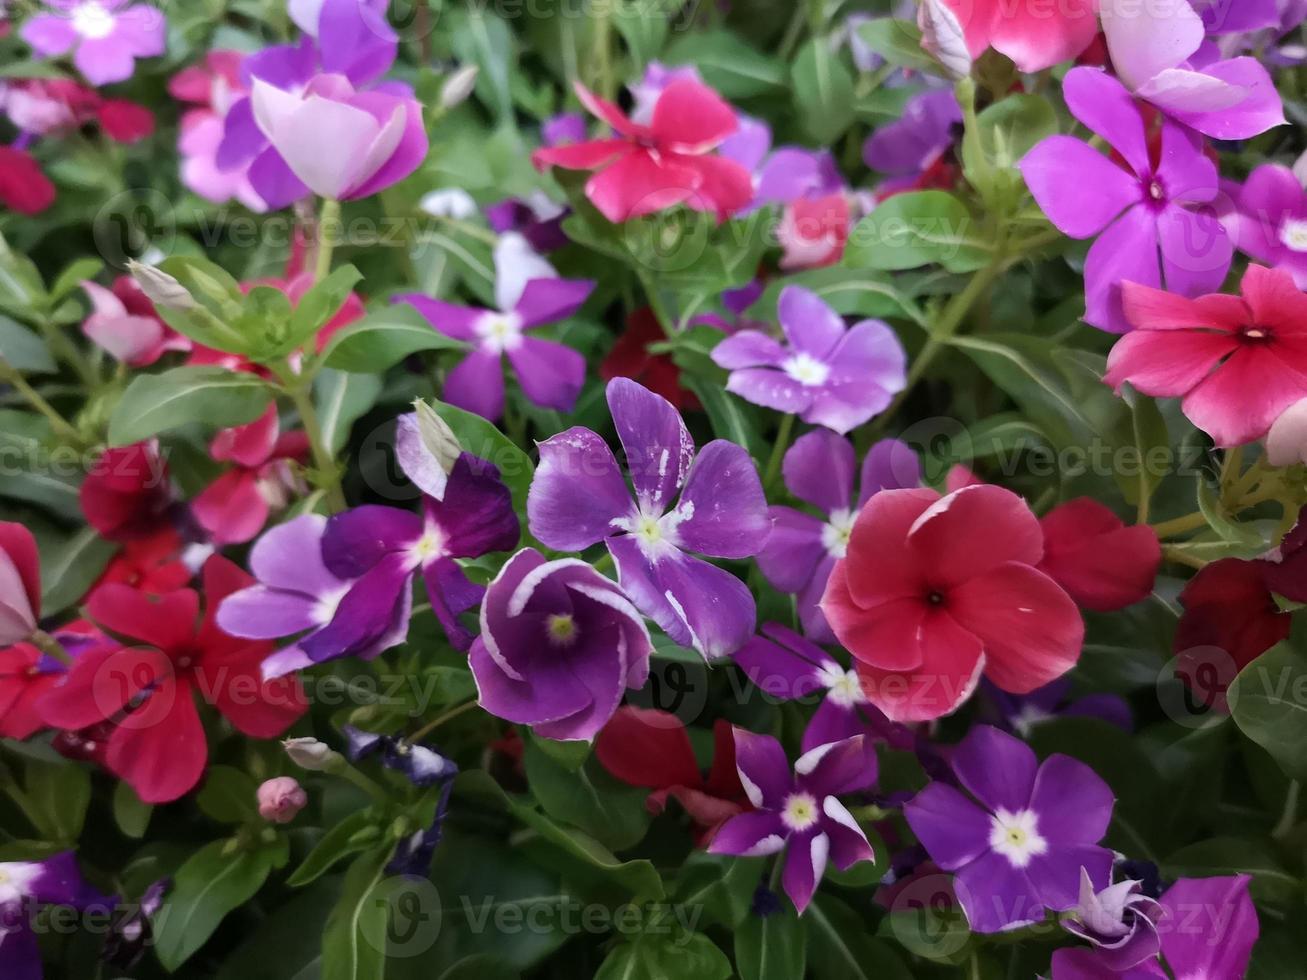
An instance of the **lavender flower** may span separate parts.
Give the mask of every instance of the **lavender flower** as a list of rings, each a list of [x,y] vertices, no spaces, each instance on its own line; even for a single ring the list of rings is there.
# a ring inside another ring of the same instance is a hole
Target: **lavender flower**
[[[923,90],[908,100],[899,118],[878,128],[863,144],[863,159],[868,167],[892,178],[885,190],[908,188],[925,171],[929,169],[954,143],[956,127],[962,122],[961,109],[951,88]]]
[[[513,722],[532,725],[540,736],[561,740],[591,740],[611,717],[627,688],[638,689],[647,681],[652,644],[643,619],[614,583],[580,560],[564,559],[549,562],[536,550],[527,548],[513,556],[490,585],[481,609],[481,633],[470,650],[469,661],[477,684],[481,706],[490,713]]]
[[[731,573],[687,554],[687,550],[719,558],[742,559],[759,553],[771,528],[762,486],[753,463],[744,448],[722,439],[707,444],[696,458],[693,439],[676,409],[666,400],[628,379],[616,378],[607,385],[607,400],[624,450],[636,497],[632,498],[613,453],[597,433],[577,426],[540,443],[540,462],[527,500],[531,533],[547,547],[575,553],[603,541],[617,563],[621,587],[641,612],[653,619],[676,643],[694,648],[710,660],[736,651],[753,632],[756,610],[752,592]]]
[[[732,372],[726,388],[750,402],[790,414],[798,414],[805,422],[824,426],[842,434],[862,424],[886,408],[906,383],[906,354],[891,328],[880,320],[864,320],[847,329],[841,317],[812,292],[800,286],[787,286],[780,294],[777,311],[789,345],[782,344],[760,331],[743,330],[721,342],[712,353],[715,363]]]
[[[38,15],[25,22],[19,34],[40,56],[57,57],[71,52],[74,64],[84,77],[95,86],[128,80],[134,72],[134,59],[163,55],[166,47],[166,21],[160,10],[147,4],[129,5],[127,0],[45,0],[51,12]]]
[[[1144,894],[1141,882],[1130,879],[1114,883],[1101,890],[1097,890],[1087,871],[1082,867],[1079,904],[1063,922],[1064,929],[1097,947],[1097,959],[1100,964],[1116,972],[1123,972],[1157,956],[1160,946],[1156,923],[1162,916],[1162,908],[1158,901]]]
[[[861,735],[820,746],[802,755],[791,770],[783,748],[774,738],[734,728],[737,767],[741,781],[755,810],[734,816],[719,829],[709,849],[711,853],[753,857],[785,852],[782,885],[800,914],[808,907],[830,859],[841,871],[875,856],[861,827],[837,797],[873,786],[878,773],[874,746]]]
[[[976,726],[957,747],[951,760],[956,777],[978,802],[974,802],[953,786],[938,782],[930,784],[903,808],[910,826],[939,867],[956,874],[959,900],[973,930],[984,934],[1002,931],[1043,920],[1045,909],[1064,911],[1077,907],[1082,867],[1096,889],[1105,888],[1110,880],[1113,852],[1097,845],[1107,830],[1114,802],[1110,787],[1085,764],[1060,753],[1051,756],[1041,765],[1027,744],[990,726]]]

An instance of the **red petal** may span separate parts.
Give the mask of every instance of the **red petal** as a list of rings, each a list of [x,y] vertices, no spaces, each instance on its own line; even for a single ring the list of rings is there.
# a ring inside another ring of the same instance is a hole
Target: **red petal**
[[[25,152],[0,145],[0,204],[22,214],[34,215],[48,208],[55,200],[55,187],[43,173],[34,159]]]
[[[960,489],[941,499],[919,518],[908,535],[908,543],[920,566],[929,569],[930,582],[946,588],[984,574],[1007,561],[1033,565],[1042,558],[1043,538],[1038,521],[1022,498],[1003,488],[991,485],[978,485]]]
[[[933,720],[952,713],[971,695],[986,664],[981,641],[946,613],[935,612],[926,619],[922,631],[923,662],[920,669],[905,672],[884,670],[859,661],[856,666],[863,689],[869,700],[892,721],[907,723]]]
[[[660,95],[654,107],[650,129],[653,137],[661,149],[676,153],[703,153],[717,146],[738,128],[738,119],[732,107],[710,88],[691,78],[679,78],[667,86]]]
[[[103,627],[115,633],[143,641],[165,651],[175,650],[191,643],[194,637],[200,597],[191,589],[182,589],[154,598],[124,585],[108,584],[96,590],[86,606],[90,617]]]
[[[595,746],[595,753],[602,765],[616,778],[630,785],[664,790],[674,786],[700,787],[702,779],[685,726],[674,714],[658,710],[626,706],[618,709],[599,734]]]
[[[634,145],[624,140],[597,140],[581,143],[564,145],[536,150],[531,157],[534,167],[542,170],[550,165],[572,170],[593,170],[601,168],[625,153],[632,151]]]
[[[188,683],[163,684],[149,699],[142,711],[150,714],[150,724],[132,724],[133,715],[124,720],[111,736],[106,762],[113,772],[131,785],[143,802],[154,804],[167,803],[179,798],[196,786],[203,774],[207,758],[207,745],[203,728]]]
[[[1161,548],[1155,532],[1148,526],[1126,527],[1109,508],[1089,498],[1078,498],[1056,508],[1040,521],[1045,537],[1045,555],[1038,568],[1056,581],[1082,607],[1104,612],[1120,609],[1142,600],[1151,592],[1161,559]]]
[[[125,100],[107,100],[100,105],[98,112],[100,122],[106,134],[112,139],[121,143],[134,143],[147,137],[153,133],[155,126],[154,114],[147,107]]]
[[[15,522],[0,522],[0,549],[7,553],[18,572],[34,616],[40,618],[41,587],[39,553],[33,536],[24,526]]]

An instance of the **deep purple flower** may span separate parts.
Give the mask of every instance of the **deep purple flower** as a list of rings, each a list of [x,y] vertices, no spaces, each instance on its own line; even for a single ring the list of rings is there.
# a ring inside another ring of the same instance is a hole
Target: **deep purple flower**
[[[988,715],[996,715],[996,724],[1025,738],[1035,726],[1058,717],[1087,717],[1099,719],[1128,732],[1133,731],[1133,717],[1129,704],[1120,696],[1108,693],[1095,693],[1072,699],[1071,682],[1065,678],[1060,678],[1026,695],[1014,695],[1002,690],[987,679],[982,679],[980,687],[984,700],[993,709]]]
[[[1307,288],[1307,195],[1298,179],[1289,168],[1276,164],[1264,164],[1255,168],[1236,193],[1234,211],[1225,218],[1226,226],[1237,248],[1252,258],[1290,273],[1300,289]]]
[[[108,909],[109,901],[89,887],[82,879],[72,852],[63,852],[38,862],[0,862],[0,962],[5,980],[40,980],[42,973],[41,955],[32,920],[36,905],[53,905],[82,910],[94,905]]]
[[[509,198],[488,206],[484,210],[486,219],[491,228],[499,234],[512,233],[520,234],[537,253],[551,252],[569,244],[570,240],[562,229],[563,220],[570,214],[570,209],[554,201],[541,191],[537,191],[525,198]]]
[[[586,117],[580,112],[566,112],[554,116],[544,121],[541,127],[542,144],[550,147],[559,145],[584,141],[587,135]]]
[[[668,401],[627,378],[617,378],[608,383],[607,398],[635,490],[634,501],[611,450],[596,432],[577,426],[540,443],[540,461],[527,499],[531,534],[548,547],[576,553],[603,540],[616,562],[621,586],[638,608],[679,644],[693,648],[709,659],[730,655],[752,635],[757,611],[751,591],[731,573],[685,553],[691,551],[718,558],[743,559],[759,553],[771,528],[764,494],[755,466],[744,448],[722,439],[711,442],[696,457],[693,439],[677,411]]]
[[[130,5],[127,0],[45,0],[51,12],[35,15],[21,27],[20,35],[40,56],[57,57],[72,52],[73,63],[86,79],[95,86],[128,80],[134,72],[134,59],[163,55],[166,47],[166,21],[161,10],[148,4]]]
[[[863,144],[863,159],[869,168],[895,178],[915,178],[930,167],[954,142],[955,128],[962,120],[961,110],[951,88],[925,90],[913,96],[906,104],[900,118],[878,128]]]
[[[1204,155],[1200,136],[1168,118],[1163,122],[1160,158],[1156,164],[1150,156],[1142,114],[1123,85],[1100,69],[1080,66],[1067,74],[1063,87],[1064,97],[1076,118],[1115,149],[1127,164],[1124,168],[1081,140],[1062,135],[1050,136],[1034,147],[1018,164],[1039,206],[1059,230],[1077,240],[1098,236],[1085,263],[1086,322],[1105,330],[1120,334],[1130,329],[1122,307],[1120,284],[1130,281],[1192,297],[1218,290],[1230,265],[1233,245],[1215,215],[1185,206],[1213,201],[1218,190],[1216,166]]]
[[[710,853],[749,856],[773,855],[786,850],[782,884],[800,914],[806,909],[819,885],[829,859],[842,871],[861,861],[874,859],[873,850],[859,824],[837,797],[873,786],[878,774],[876,752],[870,740],[860,735],[820,746],[802,755],[791,770],[783,748],[774,738],[735,728],[736,761],[740,779],[755,810],[734,816],[719,829],[709,849]]]
[[[250,552],[249,566],[258,583],[229,595],[218,609],[217,624],[230,635],[254,639],[278,639],[299,634],[297,641],[264,659],[261,672],[266,680],[313,666],[314,662],[301,645],[331,623],[354,580],[334,575],[323,562],[322,541],[328,519],[318,514],[304,514],[271,529],[261,536]],[[369,643],[347,651],[367,661],[406,639],[412,604],[411,590],[405,590],[393,610],[387,628]]]
[[[765,577],[777,590],[797,595],[798,613],[806,635],[820,642],[834,642],[835,638],[819,606],[835,562],[845,556],[854,521],[863,504],[880,490],[918,487],[921,475],[919,459],[912,449],[898,440],[884,440],[872,446],[863,463],[855,497],[856,454],[850,441],[823,428],[801,436],[786,453],[782,471],[786,487],[795,497],[820,511],[824,519],[789,507],[773,506],[770,510],[773,521],[773,531],[757,561]]]
[[[548,561],[535,549],[527,548],[514,555],[490,585],[481,609],[481,633],[472,646],[468,659],[478,687],[480,704],[488,712],[511,722],[530,725],[543,737],[562,740],[591,740],[613,715],[626,689],[639,689],[647,681],[652,644],[642,616],[611,580],[577,558]]]
[[[497,311],[461,306],[416,293],[397,295],[393,301],[410,303],[442,334],[473,345],[473,352],[448,374],[443,391],[444,401],[494,421],[504,413],[503,357],[507,357],[528,400],[542,407],[570,413],[585,381],[585,357],[563,343],[529,336],[527,332],[572,316],[594,290],[594,281],[560,279],[550,265],[533,251],[521,235],[502,235],[495,249]]]
[[[782,289],[778,302],[778,315],[788,343],[784,345],[761,331],[743,330],[726,339],[712,351],[713,361],[731,372],[727,389],[748,401],[789,414],[798,414],[805,422],[826,427],[842,434],[860,425],[886,408],[906,383],[906,354],[892,329],[880,320],[864,320],[847,329],[842,318],[809,289],[791,285]]]
[[[1164,912],[1158,901],[1145,895],[1140,881],[1122,880],[1098,891],[1087,873],[1082,867],[1079,903],[1062,922],[1063,928],[1096,947],[1096,958],[1100,964],[1116,972],[1123,972],[1156,957],[1161,946],[1156,926]]]
[[[910,827],[941,869],[955,873],[958,897],[973,931],[990,934],[1041,921],[1046,909],[1065,911],[1078,906],[1082,867],[1097,890],[1108,886],[1113,860],[1112,852],[1098,845],[1108,826],[1115,801],[1110,787],[1083,762],[1056,753],[1040,764],[1030,746],[994,727],[976,725],[953,753],[952,766],[957,778],[979,803],[973,801],[953,786],[934,781],[903,808]]]
[[[107,964],[123,971],[131,971],[143,956],[153,937],[152,919],[162,906],[164,897],[171,888],[174,880],[170,877],[164,877],[151,883],[136,903],[127,907],[113,922],[101,952],[101,959]]]

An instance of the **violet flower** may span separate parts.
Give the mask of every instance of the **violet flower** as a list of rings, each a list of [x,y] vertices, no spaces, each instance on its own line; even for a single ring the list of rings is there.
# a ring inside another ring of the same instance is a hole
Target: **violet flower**
[[[626,689],[640,689],[648,678],[652,643],[643,619],[615,584],[584,562],[576,559],[547,560],[537,551],[528,547],[513,556],[489,586],[481,610],[481,633],[472,646],[469,659],[483,709],[505,720],[532,726],[539,736],[560,740],[591,740],[614,714]]]
[[[502,361],[506,355],[528,400],[541,407],[570,413],[585,381],[585,359],[580,353],[561,343],[526,335],[538,328],[572,316],[595,288],[592,280],[562,280],[548,263],[534,252],[520,234],[502,235],[494,250],[497,311],[461,306],[416,293],[397,295],[393,301],[410,303],[442,334],[473,345],[473,352],[448,374],[443,391],[444,401],[494,421],[503,415],[505,394]]]
[[[1120,696],[1104,692],[1071,698],[1071,682],[1065,678],[1060,678],[1026,695],[1014,695],[1002,690],[986,678],[982,678],[980,686],[984,699],[993,709],[988,714],[997,715],[996,724],[1024,738],[1039,724],[1060,717],[1090,717],[1106,722],[1126,732],[1133,731],[1133,717],[1129,704]]]
[[[844,871],[861,861],[874,859],[873,850],[859,824],[837,797],[871,787],[879,774],[874,746],[862,735],[820,746],[802,755],[791,770],[783,748],[775,738],[734,728],[737,770],[754,810],[730,818],[716,833],[708,852],[750,857],[785,853],[782,883],[800,915],[809,904],[823,876],[828,860]]]
[[[743,559],[759,553],[771,528],[764,493],[754,463],[743,448],[726,440],[711,441],[696,457],[693,439],[677,411],[668,401],[627,378],[615,378],[607,386],[607,398],[635,490],[634,501],[611,450],[597,433],[582,427],[571,428],[539,444],[540,460],[527,500],[530,531],[542,544],[561,551],[578,552],[602,541],[615,559],[622,588],[642,612],[654,620],[674,642],[695,649],[711,660],[738,650],[754,631],[756,608],[751,591],[730,572],[687,554],[687,550],[718,558]]]
[[[863,145],[863,160],[869,168],[903,182],[891,181],[888,190],[908,186],[933,165],[954,143],[956,127],[962,122],[962,111],[951,88],[925,90],[909,98],[899,118],[876,129]]]
[[[1120,284],[1131,281],[1192,297],[1218,290],[1230,265],[1233,245],[1214,214],[1192,210],[1185,205],[1214,201],[1218,190],[1216,166],[1203,154],[1201,139],[1171,118],[1163,121],[1159,164],[1150,155],[1143,117],[1124,85],[1098,68],[1080,67],[1068,72],[1063,85],[1064,96],[1073,115],[1118,152],[1127,165],[1122,167],[1086,143],[1065,135],[1049,136],[1022,158],[1018,166],[1039,206],[1059,230],[1075,239],[1097,237],[1085,262],[1086,322],[1116,334],[1130,329],[1122,307]]]
[[[88,81],[97,86],[127,80],[133,73],[135,59],[164,55],[166,47],[166,21],[162,11],[148,4],[129,4],[127,0],[45,0],[50,12],[36,15],[23,24],[19,34],[33,49],[36,54],[46,57],[59,57],[71,52],[74,65]]]
[[[975,726],[955,750],[951,762],[956,777],[978,803],[950,785],[934,781],[904,807],[904,815],[915,834],[941,869],[955,873],[958,897],[973,932],[995,933],[1042,921],[1046,910],[1065,911],[1078,905],[1081,868],[1086,869],[1095,888],[1107,887],[1113,862],[1113,852],[1098,845],[1110,822],[1114,801],[1111,788],[1084,763],[1057,753],[1040,764],[1031,747],[994,727]]]
[[[32,917],[35,905],[53,905],[81,910],[96,906],[108,909],[109,901],[89,887],[82,879],[72,852],[62,852],[39,862],[0,862],[0,959],[6,980],[40,980],[42,973],[41,953]]]
[[[1234,211],[1224,219],[1236,247],[1250,257],[1290,273],[1300,290],[1307,288],[1307,195],[1298,179],[1289,168],[1276,164],[1264,164],[1256,167],[1236,193]]]
[[[1079,903],[1062,922],[1064,929],[1095,946],[1097,963],[1119,974],[1156,957],[1161,948],[1156,925],[1163,914],[1163,908],[1157,900],[1144,894],[1141,882],[1134,880],[1120,881],[1098,890],[1083,867],[1081,873]]]
[[[301,645],[332,622],[344,597],[349,593],[354,580],[337,576],[325,566],[322,555],[322,541],[328,518],[307,513],[274,527],[260,537],[250,552],[249,566],[258,583],[225,597],[216,615],[219,628],[233,636],[254,639],[276,639],[301,634],[295,642],[264,659],[261,673],[266,681],[312,666],[315,662]],[[410,590],[402,593],[384,630],[366,643],[356,643],[339,652],[370,660],[406,639],[412,603]]]
[[[111,926],[100,955],[103,962],[122,971],[131,971],[141,959],[153,940],[152,920],[162,906],[164,897],[173,886],[172,877],[164,877],[151,883],[135,904],[127,907],[124,914],[117,917]]]
[[[314,663],[370,649],[389,634],[408,597],[414,575],[421,572],[433,611],[453,646],[466,651],[473,637],[456,617],[478,605],[485,588],[470,581],[456,561],[514,548],[521,534],[510,493],[492,464],[463,452],[450,473],[443,500],[422,496],[422,515],[383,505],[364,505],[329,517],[321,545],[325,568],[339,578],[356,579],[342,598],[330,623],[298,642],[300,648]]]
[[[764,576],[779,591],[797,595],[798,613],[806,635],[819,642],[834,642],[835,638],[819,606],[835,562],[845,557],[854,521],[861,507],[879,490],[919,487],[922,473],[916,453],[899,440],[882,440],[871,447],[862,465],[858,491],[855,496],[856,451],[847,439],[823,428],[801,436],[785,454],[782,471],[785,485],[793,496],[817,509],[825,519],[785,506],[771,506],[773,530],[757,561]]]

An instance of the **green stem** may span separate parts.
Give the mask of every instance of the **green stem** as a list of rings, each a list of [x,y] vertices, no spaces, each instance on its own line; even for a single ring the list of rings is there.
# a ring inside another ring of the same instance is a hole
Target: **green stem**
[[[441,725],[477,707],[479,703],[475,698],[445,712],[406,738],[407,743],[415,744],[419,742],[432,731]]]
[[[338,201],[324,198],[318,220],[317,231],[317,247],[315,263],[315,281],[321,281],[330,273],[336,238],[336,229],[340,221],[341,207]]]
[[[1188,515],[1152,525],[1153,529],[1159,538],[1165,538],[1174,537],[1208,526],[1207,516],[1200,512],[1195,512]]]
[[[1285,804],[1280,818],[1276,826],[1271,833],[1273,839],[1282,840],[1289,835],[1297,822],[1301,785],[1296,779],[1290,782],[1287,792]]]
[[[651,276],[642,269],[638,269],[637,274],[652,310],[666,337],[671,337],[677,332],[678,324],[668,313],[664,306]]]
[[[305,377],[290,380],[284,387],[295,406],[309,441],[319,486],[323,490],[328,508],[333,513],[345,510],[346,503],[341,485],[341,473],[329,448],[325,443],[311,392],[311,386]]]
[[[54,432],[67,442],[81,443],[81,437],[75,428],[43,397],[27,383],[22,374],[6,362],[0,360],[0,379],[8,383],[37,411],[48,419]]]
[[[72,663],[72,658],[57,639],[44,631],[37,628],[28,639],[30,643],[43,653],[50,656],[66,665]]]
[[[781,472],[784,457],[789,445],[793,430],[795,420],[795,416],[791,414],[782,415],[780,426],[763,480],[764,491],[773,487]]]
[[[69,338],[59,326],[42,319],[41,330],[51,350],[62,360],[71,367],[86,388],[93,391],[99,387],[100,381],[98,374],[75,344]]]

